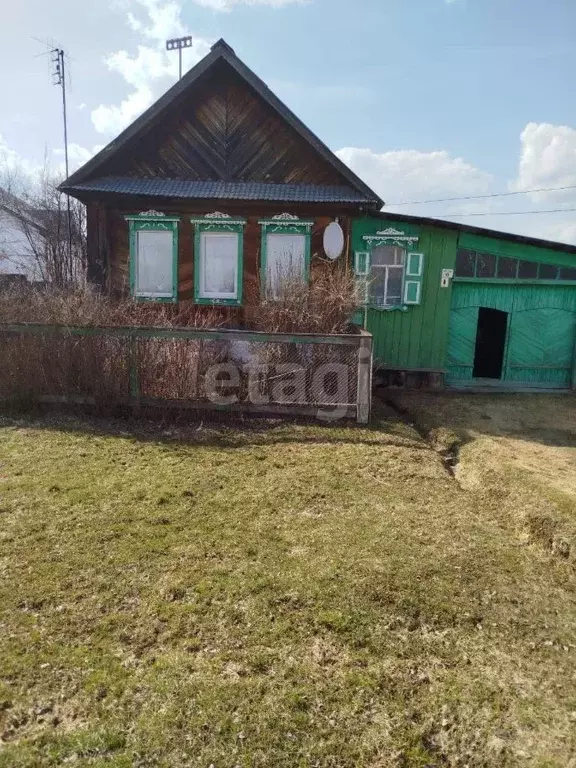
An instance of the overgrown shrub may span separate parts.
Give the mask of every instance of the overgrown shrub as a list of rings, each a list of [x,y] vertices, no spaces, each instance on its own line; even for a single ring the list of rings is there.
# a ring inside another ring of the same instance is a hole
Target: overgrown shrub
[[[23,404],[47,397],[87,401],[104,406],[120,403],[136,396],[142,399],[181,401],[209,401],[207,371],[213,377],[215,364],[230,364],[237,374],[236,392],[241,400],[247,397],[250,385],[247,367],[253,364],[264,365],[267,371],[262,384],[264,390],[275,387],[298,370],[305,371],[307,402],[314,372],[324,363],[344,363],[349,371],[350,387],[355,386],[355,348],[346,346],[191,338],[150,338],[125,334],[74,332],[66,328],[117,328],[152,327],[170,330],[187,329],[206,330],[225,326],[229,316],[226,309],[182,303],[173,305],[110,299],[87,289],[64,290],[16,286],[0,291],[0,324],[60,326],[60,330],[47,328],[43,333],[13,331],[0,334],[0,398],[18,401]],[[316,274],[310,285],[294,280],[281,281],[277,296],[245,310],[246,328],[268,332],[329,334],[350,332],[350,318],[356,306],[356,287],[352,276],[341,270]]]
[[[110,326],[119,327],[142,326],[150,327],[216,328],[225,324],[226,318],[218,308],[202,307],[186,303],[168,304],[135,301],[131,299],[115,299],[106,297],[88,288],[62,290],[55,288],[37,288],[27,285],[11,287],[0,291],[0,323],[15,323],[90,326]]]
[[[358,295],[356,282],[353,275],[348,271],[343,269],[317,271],[310,283],[305,283],[300,279],[288,276],[280,279],[276,297],[266,297],[256,306],[247,310],[247,320],[251,327],[257,330],[271,332],[331,334],[336,333],[346,333],[350,331],[350,320],[358,304]]]

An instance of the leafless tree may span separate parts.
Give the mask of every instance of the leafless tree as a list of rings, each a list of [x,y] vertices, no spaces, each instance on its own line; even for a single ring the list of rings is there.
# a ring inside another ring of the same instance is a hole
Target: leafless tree
[[[86,269],[86,220],[85,207],[76,200],[70,199],[70,227],[68,221],[68,199],[57,190],[60,180],[45,166],[40,173],[32,176],[12,168],[0,169],[0,249],[6,259],[16,266],[17,270],[33,279],[61,287],[84,285]]]

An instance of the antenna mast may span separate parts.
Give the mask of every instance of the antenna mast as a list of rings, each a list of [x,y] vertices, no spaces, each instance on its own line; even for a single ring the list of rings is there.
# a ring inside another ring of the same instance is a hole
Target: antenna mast
[[[66,84],[65,57],[64,50],[59,48],[55,48],[51,50],[53,69],[52,74],[53,80],[53,84],[61,87],[62,91],[62,106],[64,138],[65,172],[68,179],[69,173],[68,138],[67,119]],[[67,204],[68,244],[69,269],[71,269],[72,265],[72,235],[71,212],[70,197],[66,194]]]

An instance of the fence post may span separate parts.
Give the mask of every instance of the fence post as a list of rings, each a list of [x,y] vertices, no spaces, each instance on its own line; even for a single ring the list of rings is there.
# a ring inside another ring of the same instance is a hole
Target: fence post
[[[361,337],[359,341],[358,354],[357,404],[357,423],[362,424],[369,424],[371,413],[372,391],[372,352],[373,338],[371,334],[361,329]]]
[[[130,396],[132,400],[139,400],[139,387],[138,364],[138,338],[130,334],[129,341],[129,376]]]

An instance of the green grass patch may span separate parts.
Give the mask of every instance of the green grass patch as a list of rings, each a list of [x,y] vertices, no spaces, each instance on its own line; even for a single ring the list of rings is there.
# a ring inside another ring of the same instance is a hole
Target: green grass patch
[[[447,473],[440,456],[409,427],[395,419],[380,419],[371,429],[259,423],[236,429],[221,427],[174,428],[50,417],[2,421],[0,436],[0,766],[232,766],[313,766],[568,765],[575,748],[574,642],[576,617],[573,567],[525,541],[492,495],[463,488]]]

